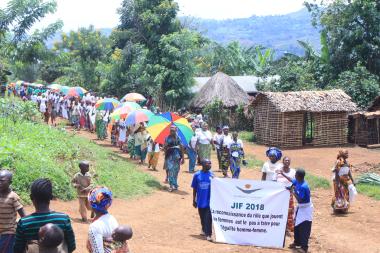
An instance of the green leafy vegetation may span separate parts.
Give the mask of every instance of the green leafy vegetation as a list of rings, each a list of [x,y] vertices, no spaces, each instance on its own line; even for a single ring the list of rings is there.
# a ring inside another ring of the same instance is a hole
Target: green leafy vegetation
[[[306,173],[305,180],[306,180],[311,190],[316,189],[320,189],[318,188],[325,189],[329,189],[331,188],[329,180],[326,179],[322,177],[311,174],[307,172]]]
[[[380,200],[380,187],[379,185],[369,184],[361,184],[361,183],[356,185],[357,191],[360,193],[373,198],[377,200]]]
[[[253,132],[251,131],[243,131],[239,132],[239,138],[245,142],[255,142],[255,136]]]
[[[0,99],[0,167],[9,168],[15,172],[12,187],[27,204],[29,200],[29,188],[32,181],[38,178],[48,178],[52,180],[54,185],[54,194],[58,199],[69,200],[75,197],[75,192],[70,183],[72,177],[78,170],[78,161],[85,159],[90,161],[92,173],[96,174],[96,183],[110,187],[114,192],[116,197],[123,198],[150,193],[155,188],[161,185],[151,176],[137,170],[135,165],[114,154],[110,151],[93,143],[89,143],[87,139],[76,136],[40,123],[27,120],[36,111],[35,106],[29,110],[29,114],[19,114],[18,117],[12,117],[20,110],[31,104],[16,100]]]

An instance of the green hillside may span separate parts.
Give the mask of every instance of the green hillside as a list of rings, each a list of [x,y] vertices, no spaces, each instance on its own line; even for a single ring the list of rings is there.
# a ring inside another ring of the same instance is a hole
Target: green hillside
[[[222,44],[226,44],[232,41],[237,41],[246,46],[250,46],[258,44],[275,49],[278,55],[288,52],[294,53],[299,55],[303,54],[303,50],[298,45],[297,40],[309,41],[315,48],[320,49],[320,37],[317,29],[312,26],[311,21],[311,16],[305,8],[297,12],[279,16],[254,16],[249,18],[225,20],[220,21],[216,20],[202,19],[182,17],[182,22],[195,29],[210,39]]]

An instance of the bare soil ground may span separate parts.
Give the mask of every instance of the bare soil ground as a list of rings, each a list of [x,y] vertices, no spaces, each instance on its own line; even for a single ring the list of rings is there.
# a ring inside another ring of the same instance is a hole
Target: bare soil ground
[[[127,200],[116,199],[109,212],[116,217],[120,224],[130,224],[134,230],[134,236],[130,243],[131,252],[144,253],[186,253],[191,252],[204,253],[221,253],[276,252],[292,252],[287,249],[267,249],[255,247],[228,245],[208,242],[198,235],[200,231],[200,224],[197,210],[192,207],[192,191],[190,187],[192,175],[186,172],[188,166],[187,161],[179,175],[180,191],[173,193],[169,193],[164,189],[156,191],[151,195],[135,199]],[[319,189],[312,192],[312,196],[315,209],[310,248],[310,252],[357,252],[380,253],[380,201],[376,201],[360,194],[347,215],[340,216],[332,215],[330,204],[332,191]],[[291,157],[293,162],[293,167],[302,167],[313,174],[322,176],[326,178],[331,178],[331,168],[337,152],[338,148],[314,148],[284,151],[284,154]],[[76,252],[83,253],[87,252],[85,248],[87,237],[88,224],[79,223],[78,205],[76,201],[67,202],[53,201],[53,209],[59,211],[67,213],[72,217],[78,248]],[[370,150],[356,147],[349,149],[352,164],[361,164],[365,162],[373,164],[380,164],[380,151]],[[246,144],[246,152],[250,155],[255,155],[258,159],[265,160],[265,153],[266,147]],[[260,179],[261,175],[258,169],[244,169],[240,178]],[[145,166],[138,166],[139,169],[153,175],[162,183],[166,173],[161,169],[157,172],[150,171]],[[78,134],[91,140],[95,140],[95,135],[82,131]],[[109,146],[109,141],[95,141],[99,144]],[[123,156],[128,157],[115,148],[108,147]],[[292,238],[286,237],[286,246],[292,242]],[[162,154],[158,168],[162,168]],[[217,164],[215,156],[212,163]],[[216,172],[217,177],[222,175]]]

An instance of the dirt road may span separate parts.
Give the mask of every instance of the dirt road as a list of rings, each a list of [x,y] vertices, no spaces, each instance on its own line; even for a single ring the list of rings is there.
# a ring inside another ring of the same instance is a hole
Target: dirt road
[[[192,207],[192,191],[190,187],[192,175],[186,172],[187,166],[187,161],[179,175],[180,190],[174,193],[170,193],[164,190],[159,190],[148,196],[130,200],[124,200],[116,199],[110,211],[121,224],[131,224],[134,230],[134,236],[130,243],[131,251],[139,253],[186,253],[190,252],[205,253],[237,253],[260,252],[291,252],[287,249],[266,249],[262,248],[211,243],[204,240],[198,235],[200,231],[200,224],[197,210]],[[315,210],[310,248],[310,252],[357,252],[380,253],[380,241],[378,237],[380,233],[380,202],[360,195],[347,216],[332,216],[330,205],[331,191],[325,190],[317,190],[312,192],[312,196]],[[324,148],[322,149],[313,149],[285,151],[285,155],[292,157],[294,166],[301,166],[314,173],[330,179],[330,169],[334,160],[337,150],[336,148]],[[53,210],[62,211],[69,214],[74,220],[74,225],[79,253],[86,252],[85,247],[88,225],[78,222],[77,201],[69,202],[53,202]],[[366,161],[380,164],[380,153],[360,148],[350,148],[351,160],[354,165]],[[246,145],[246,152],[250,155],[254,155],[260,159],[265,159],[265,146]],[[241,178],[259,179],[261,176],[259,170],[247,169],[242,172]],[[162,182],[165,176],[164,171],[153,172],[140,165],[139,169],[153,175]],[[86,132],[80,132],[79,134],[94,141],[95,136]],[[287,237],[286,244],[291,243],[291,238]],[[162,157],[158,168],[162,168]],[[217,164],[214,155],[213,164]],[[220,177],[220,173],[215,173]],[[118,153],[117,149],[113,150]]]

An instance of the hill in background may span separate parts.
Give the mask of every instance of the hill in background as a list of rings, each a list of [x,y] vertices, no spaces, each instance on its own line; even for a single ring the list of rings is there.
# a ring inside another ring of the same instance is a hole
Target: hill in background
[[[210,39],[219,43],[226,44],[233,41],[238,41],[245,46],[250,46],[259,44],[276,50],[276,55],[279,56],[287,52],[299,55],[303,55],[303,50],[298,44],[297,40],[307,41],[318,50],[320,49],[320,36],[318,30],[312,26],[310,13],[305,8],[299,11],[285,15],[271,16],[253,16],[249,18],[222,20],[221,21],[215,20],[184,17],[181,18],[182,22],[187,26],[198,31]]]
[[[181,17],[180,20],[185,26],[198,31],[206,37],[216,42],[223,44],[227,44],[233,41],[238,41],[245,46],[262,45],[266,47],[275,49],[277,58],[287,52],[299,55],[302,55],[304,51],[299,45],[297,40],[308,41],[315,49],[320,50],[320,36],[318,30],[311,25],[311,15],[305,8],[299,11],[285,15],[271,16],[253,16],[249,18],[222,20],[222,21],[207,19],[203,19],[188,17]],[[50,49],[55,42],[61,40],[61,33],[57,33],[54,37],[46,42]],[[103,35],[109,36],[112,32],[112,28],[99,28]]]

